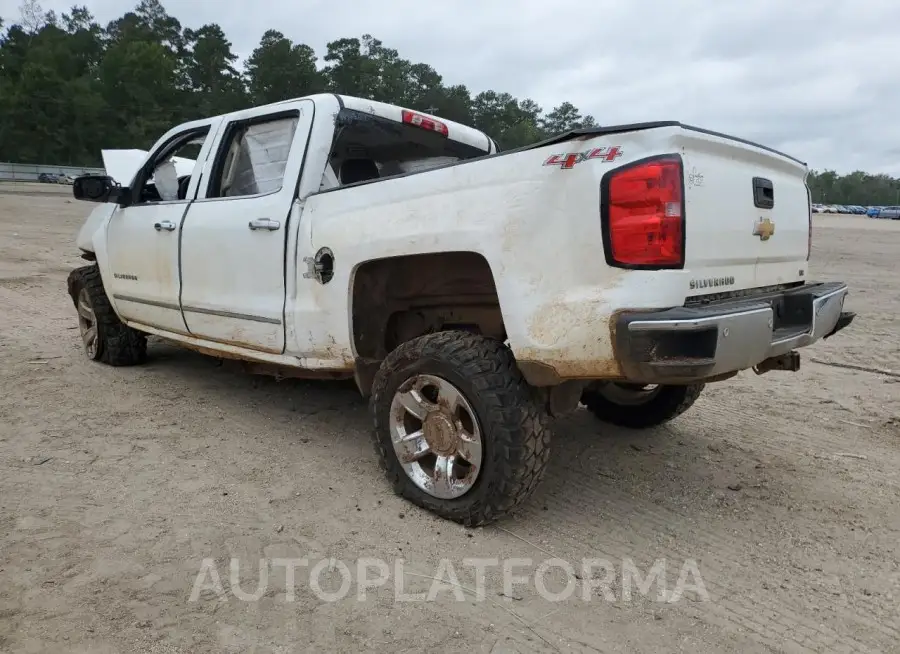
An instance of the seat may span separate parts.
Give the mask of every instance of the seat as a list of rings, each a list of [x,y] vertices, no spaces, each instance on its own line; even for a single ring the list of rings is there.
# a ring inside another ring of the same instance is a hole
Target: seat
[[[370,159],[349,159],[345,160],[341,166],[340,173],[341,184],[346,185],[376,179],[380,176],[378,168],[375,162]]]

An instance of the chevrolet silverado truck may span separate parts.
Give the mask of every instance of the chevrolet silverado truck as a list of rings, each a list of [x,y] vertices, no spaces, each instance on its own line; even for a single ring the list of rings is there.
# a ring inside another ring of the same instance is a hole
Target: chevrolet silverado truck
[[[485,133],[435,116],[357,98],[325,93],[182,124],[165,133],[148,153],[125,151],[114,172],[76,179],[74,197],[98,203],[76,241],[89,265],[73,270],[68,281],[87,358],[118,367],[145,361],[149,334],[213,356],[241,360],[250,371],[286,377],[353,379],[370,404],[375,450],[395,492],[445,518],[473,526],[493,521],[520,505],[540,482],[550,451],[551,418],[585,405],[601,421],[636,428],[656,426],[687,411],[706,385],[744,371],[797,370],[800,348],[832,335],[854,319],[843,307],[848,290],[844,282],[808,280],[812,220],[804,163],[750,142],[673,121],[576,130],[506,153]]]

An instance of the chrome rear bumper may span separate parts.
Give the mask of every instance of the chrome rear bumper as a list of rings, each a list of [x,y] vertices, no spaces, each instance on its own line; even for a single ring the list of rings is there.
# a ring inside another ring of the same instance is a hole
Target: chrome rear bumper
[[[852,322],[855,314],[842,311],[848,288],[843,282],[807,284],[797,288],[756,298],[733,300],[692,307],[683,307],[651,312],[624,312],[618,317],[616,329],[617,358],[626,377],[631,380],[647,383],[684,383],[723,375],[754,367],[765,360],[785,354],[832,335]]]

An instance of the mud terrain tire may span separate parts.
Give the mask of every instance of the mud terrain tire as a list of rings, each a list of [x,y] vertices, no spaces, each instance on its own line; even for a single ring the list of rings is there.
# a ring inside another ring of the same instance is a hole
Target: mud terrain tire
[[[590,388],[583,393],[581,401],[593,415],[602,421],[616,425],[636,429],[649,428],[663,424],[679,416],[692,406],[704,388],[705,384],[694,384],[690,385],[660,385],[656,392],[649,395],[645,401],[635,401],[635,403],[620,403],[610,398],[610,394],[605,394],[602,390]]]
[[[444,518],[468,526],[480,526],[494,521],[510,513],[530,496],[540,482],[549,458],[551,434],[547,414],[535,401],[530,388],[519,371],[511,351],[499,341],[465,332],[448,331],[426,335],[404,343],[387,356],[375,377],[370,402],[370,410],[374,421],[373,442],[382,467],[395,492],[411,502]],[[481,463],[471,487],[458,497],[443,499],[425,491],[408,475],[394,447],[391,412],[394,398],[403,385],[421,376],[448,382],[467,402],[477,423],[473,429],[480,429]]]
[[[78,312],[85,352],[89,359],[101,362],[113,366],[129,366],[141,364],[146,360],[147,343],[146,335],[131,328],[121,322],[109,303],[98,267],[92,265],[73,270],[68,277],[68,292]],[[93,329],[93,342],[89,344],[90,338],[85,335],[89,329]]]

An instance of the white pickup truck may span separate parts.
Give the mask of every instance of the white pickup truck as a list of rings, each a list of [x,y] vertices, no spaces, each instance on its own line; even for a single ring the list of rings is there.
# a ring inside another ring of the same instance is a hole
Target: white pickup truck
[[[132,172],[77,178],[74,197],[103,203],[92,212],[76,241],[90,265],[73,271],[68,282],[88,357],[114,366],[144,362],[150,334],[214,356],[243,360],[252,371],[305,378],[353,378],[370,402],[376,451],[395,492],[446,518],[470,525],[486,524],[515,508],[535,489],[549,460],[549,417],[585,406],[601,420],[634,428],[657,426],[689,408],[706,384],[746,370],[798,369],[797,349],[836,333],[854,318],[844,310],[845,283],[807,280],[812,214],[803,163],[769,148],[671,121],[579,130],[503,154],[481,131],[418,112],[351,97],[321,94],[183,124],[164,134]]]

